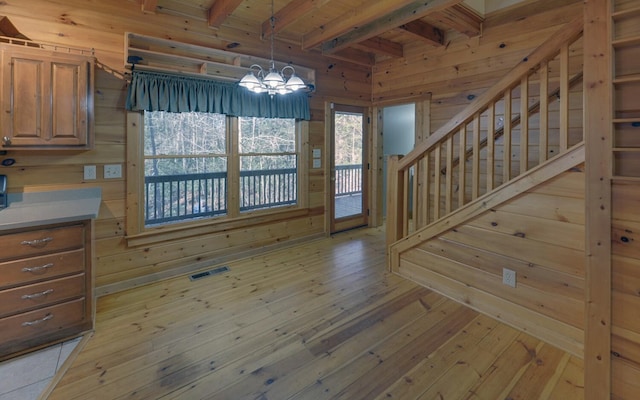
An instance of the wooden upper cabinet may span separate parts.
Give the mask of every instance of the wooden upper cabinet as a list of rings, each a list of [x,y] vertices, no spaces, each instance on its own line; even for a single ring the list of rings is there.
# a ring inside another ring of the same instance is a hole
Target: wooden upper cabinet
[[[94,58],[83,55],[62,53],[36,48],[2,45],[2,74],[1,123],[2,129],[0,133],[2,149],[90,149],[93,145],[93,124]]]

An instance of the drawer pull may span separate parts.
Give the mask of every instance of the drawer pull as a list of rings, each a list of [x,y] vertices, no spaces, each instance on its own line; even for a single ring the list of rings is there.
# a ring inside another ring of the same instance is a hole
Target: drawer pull
[[[51,237],[46,237],[41,239],[27,240],[21,242],[21,245],[25,245],[33,247],[42,247],[53,240],[53,238]]]
[[[47,290],[37,293],[30,294],[26,294],[22,296],[21,295],[21,299],[26,300],[39,298],[50,294],[54,292],[54,289],[47,289]]]
[[[47,314],[46,316],[40,319],[35,320],[31,321],[26,321],[22,323],[23,328],[24,327],[35,326],[42,323],[52,319],[54,317],[53,314]]]
[[[22,268],[21,272],[30,272],[34,273],[39,272],[45,270],[54,266],[54,263],[47,263],[47,264],[40,266],[32,267],[28,267]]]

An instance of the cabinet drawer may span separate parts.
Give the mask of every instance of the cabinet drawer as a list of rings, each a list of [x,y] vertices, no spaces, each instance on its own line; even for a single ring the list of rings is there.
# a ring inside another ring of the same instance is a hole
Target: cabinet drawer
[[[38,283],[0,291],[0,317],[19,313],[36,308],[45,306],[66,300],[77,298],[84,296],[85,290],[85,275],[81,274],[68,277],[50,280]]]
[[[75,225],[73,226],[49,229],[44,229],[15,233],[0,236],[0,260],[6,260],[16,258],[25,257],[82,247],[84,244],[84,225]]]
[[[0,344],[7,344],[32,341],[32,339],[49,335],[53,335],[57,332],[79,324],[85,319],[85,298],[79,299],[33,311],[0,319]]]
[[[18,260],[0,263],[0,288],[4,288],[49,279],[68,274],[83,272],[85,267],[85,256],[84,249],[76,250]]]

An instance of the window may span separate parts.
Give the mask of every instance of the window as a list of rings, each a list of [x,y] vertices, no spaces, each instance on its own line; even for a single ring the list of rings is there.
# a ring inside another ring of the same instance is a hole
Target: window
[[[273,119],[240,117],[239,122],[239,139],[240,179],[240,211],[275,207],[296,204],[297,198],[297,163],[295,121],[291,119]]]
[[[144,112],[144,165],[145,187],[144,191],[145,225],[151,225],[227,214],[227,169],[228,159],[227,148],[226,119],[225,115],[190,112],[186,113]]]
[[[223,115],[192,112],[172,113],[158,111],[144,113],[144,131],[142,144],[144,164],[143,214],[145,227],[210,218],[233,218],[252,211],[295,206],[298,202],[299,173],[298,168],[299,150],[298,125],[295,120],[246,117],[237,118]]]

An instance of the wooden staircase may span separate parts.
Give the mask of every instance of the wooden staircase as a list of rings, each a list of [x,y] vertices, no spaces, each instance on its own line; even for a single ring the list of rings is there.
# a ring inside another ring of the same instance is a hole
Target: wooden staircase
[[[397,273],[548,342],[574,355],[583,357],[585,268],[584,263],[584,171],[585,151],[582,134],[582,17],[569,23],[521,62],[505,77],[403,158],[391,157],[388,163],[387,238],[391,271]],[[515,272],[517,284],[513,287],[502,284],[503,268]]]

